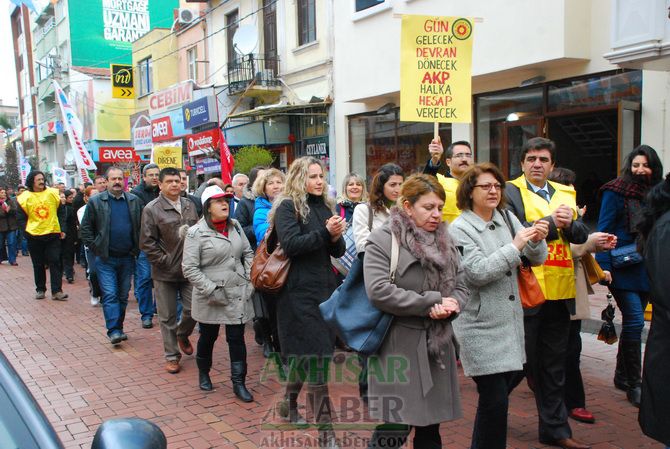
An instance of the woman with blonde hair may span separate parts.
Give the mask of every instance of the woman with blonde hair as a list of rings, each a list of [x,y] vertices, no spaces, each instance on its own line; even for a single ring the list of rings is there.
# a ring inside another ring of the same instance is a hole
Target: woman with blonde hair
[[[360,203],[368,201],[368,194],[365,181],[360,175],[352,172],[346,175],[343,181],[341,194],[337,201],[336,208],[336,213],[342,217],[350,224],[353,218],[354,208]]]
[[[258,245],[263,241],[269,225],[268,220],[268,214],[272,207],[273,201],[280,195],[284,187],[285,175],[275,167],[261,172],[255,180],[251,190],[255,198],[255,207],[253,217],[253,229]],[[272,352],[280,352],[279,338],[277,333],[276,312],[276,297],[272,295],[261,293],[256,304],[257,305],[255,327],[259,332],[263,348],[263,357],[268,358]]]
[[[312,157],[303,157],[294,161],[289,168],[283,193],[274,202],[269,215],[269,222],[276,232],[279,243],[291,262],[286,282],[277,299],[277,311],[278,331],[282,355],[289,359],[289,376],[286,386],[285,397],[278,407],[278,412],[281,417],[295,423],[302,421],[297,410],[297,399],[305,381],[308,385],[308,405],[313,411],[314,421],[320,425],[320,447],[337,448],[331,423],[330,408],[327,382],[328,362],[333,353],[334,334],[323,319],[318,305],[327,299],[337,286],[337,279],[331,267],[331,257],[341,257],[346,249],[342,234],[346,227],[346,221],[333,213],[333,202],[328,196],[328,187],[324,177],[324,168],[321,161]]]

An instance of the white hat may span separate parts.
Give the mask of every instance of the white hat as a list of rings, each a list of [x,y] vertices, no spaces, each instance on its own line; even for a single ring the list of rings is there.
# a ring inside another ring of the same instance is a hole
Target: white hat
[[[203,205],[209,200],[214,198],[218,198],[225,197],[232,198],[232,194],[224,192],[224,190],[220,187],[216,185],[213,185],[206,188],[203,192],[201,197],[201,201]]]

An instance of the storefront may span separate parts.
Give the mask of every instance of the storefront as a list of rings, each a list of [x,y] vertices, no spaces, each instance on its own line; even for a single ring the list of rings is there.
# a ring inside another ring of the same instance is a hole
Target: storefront
[[[642,93],[642,71],[617,71],[543,83],[527,87],[475,95],[475,139],[476,157],[478,161],[490,161],[500,166],[507,178],[514,178],[520,174],[520,153],[523,145],[530,137],[543,136],[556,141],[557,151],[556,166],[565,167],[575,171],[577,175],[578,204],[586,204],[589,208],[591,217],[597,216],[598,203],[595,194],[599,185],[617,176],[623,160],[630,151],[640,143],[640,108]]]
[[[379,168],[386,163],[393,162],[401,166],[406,173],[422,171],[428,159],[428,146],[433,138],[433,123],[400,122],[399,117],[399,108],[394,107],[387,110],[381,109],[375,112],[349,116],[348,120],[351,155],[351,171],[366,176],[369,182]],[[451,141],[451,124],[440,124],[439,135],[445,144]]]

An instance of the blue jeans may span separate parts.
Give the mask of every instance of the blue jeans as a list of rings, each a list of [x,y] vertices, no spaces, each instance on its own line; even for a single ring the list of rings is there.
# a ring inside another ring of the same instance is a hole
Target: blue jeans
[[[17,254],[19,249],[20,249],[23,256],[27,256],[28,254],[28,243],[25,237],[25,234],[23,229],[20,228],[16,230],[17,250]]]
[[[124,257],[110,257],[106,260],[102,258],[97,258],[95,262],[95,267],[97,272],[99,285],[102,292],[102,303],[104,316],[108,335],[116,331],[123,331],[123,326],[132,276],[135,262],[133,256],[126,256]]]
[[[7,244],[7,255],[9,263],[12,264],[16,263],[16,256],[17,252],[16,247],[16,233],[15,229],[10,231],[0,232],[0,248],[4,247],[5,243]]]
[[[621,339],[631,341],[640,341],[644,324],[644,311],[649,300],[649,293],[611,288],[610,288],[618,307],[621,311],[622,315],[622,326]]]
[[[138,307],[142,320],[152,319],[155,312],[155,309],[153,301],[152,290],[153,287],[151,275],[151,266],[147,258],[145,253],[141,251],[136,259],[134,275],[134,293],[135,297],[138,302]]]

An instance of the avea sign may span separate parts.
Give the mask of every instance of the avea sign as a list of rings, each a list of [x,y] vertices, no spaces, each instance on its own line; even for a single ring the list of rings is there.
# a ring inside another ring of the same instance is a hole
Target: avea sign
[[[128,162],[139,161],[140,159],[136,154],[131,147],[109,147],[105,148],[100,148],[100,162],[114,163],[119,162]]]

